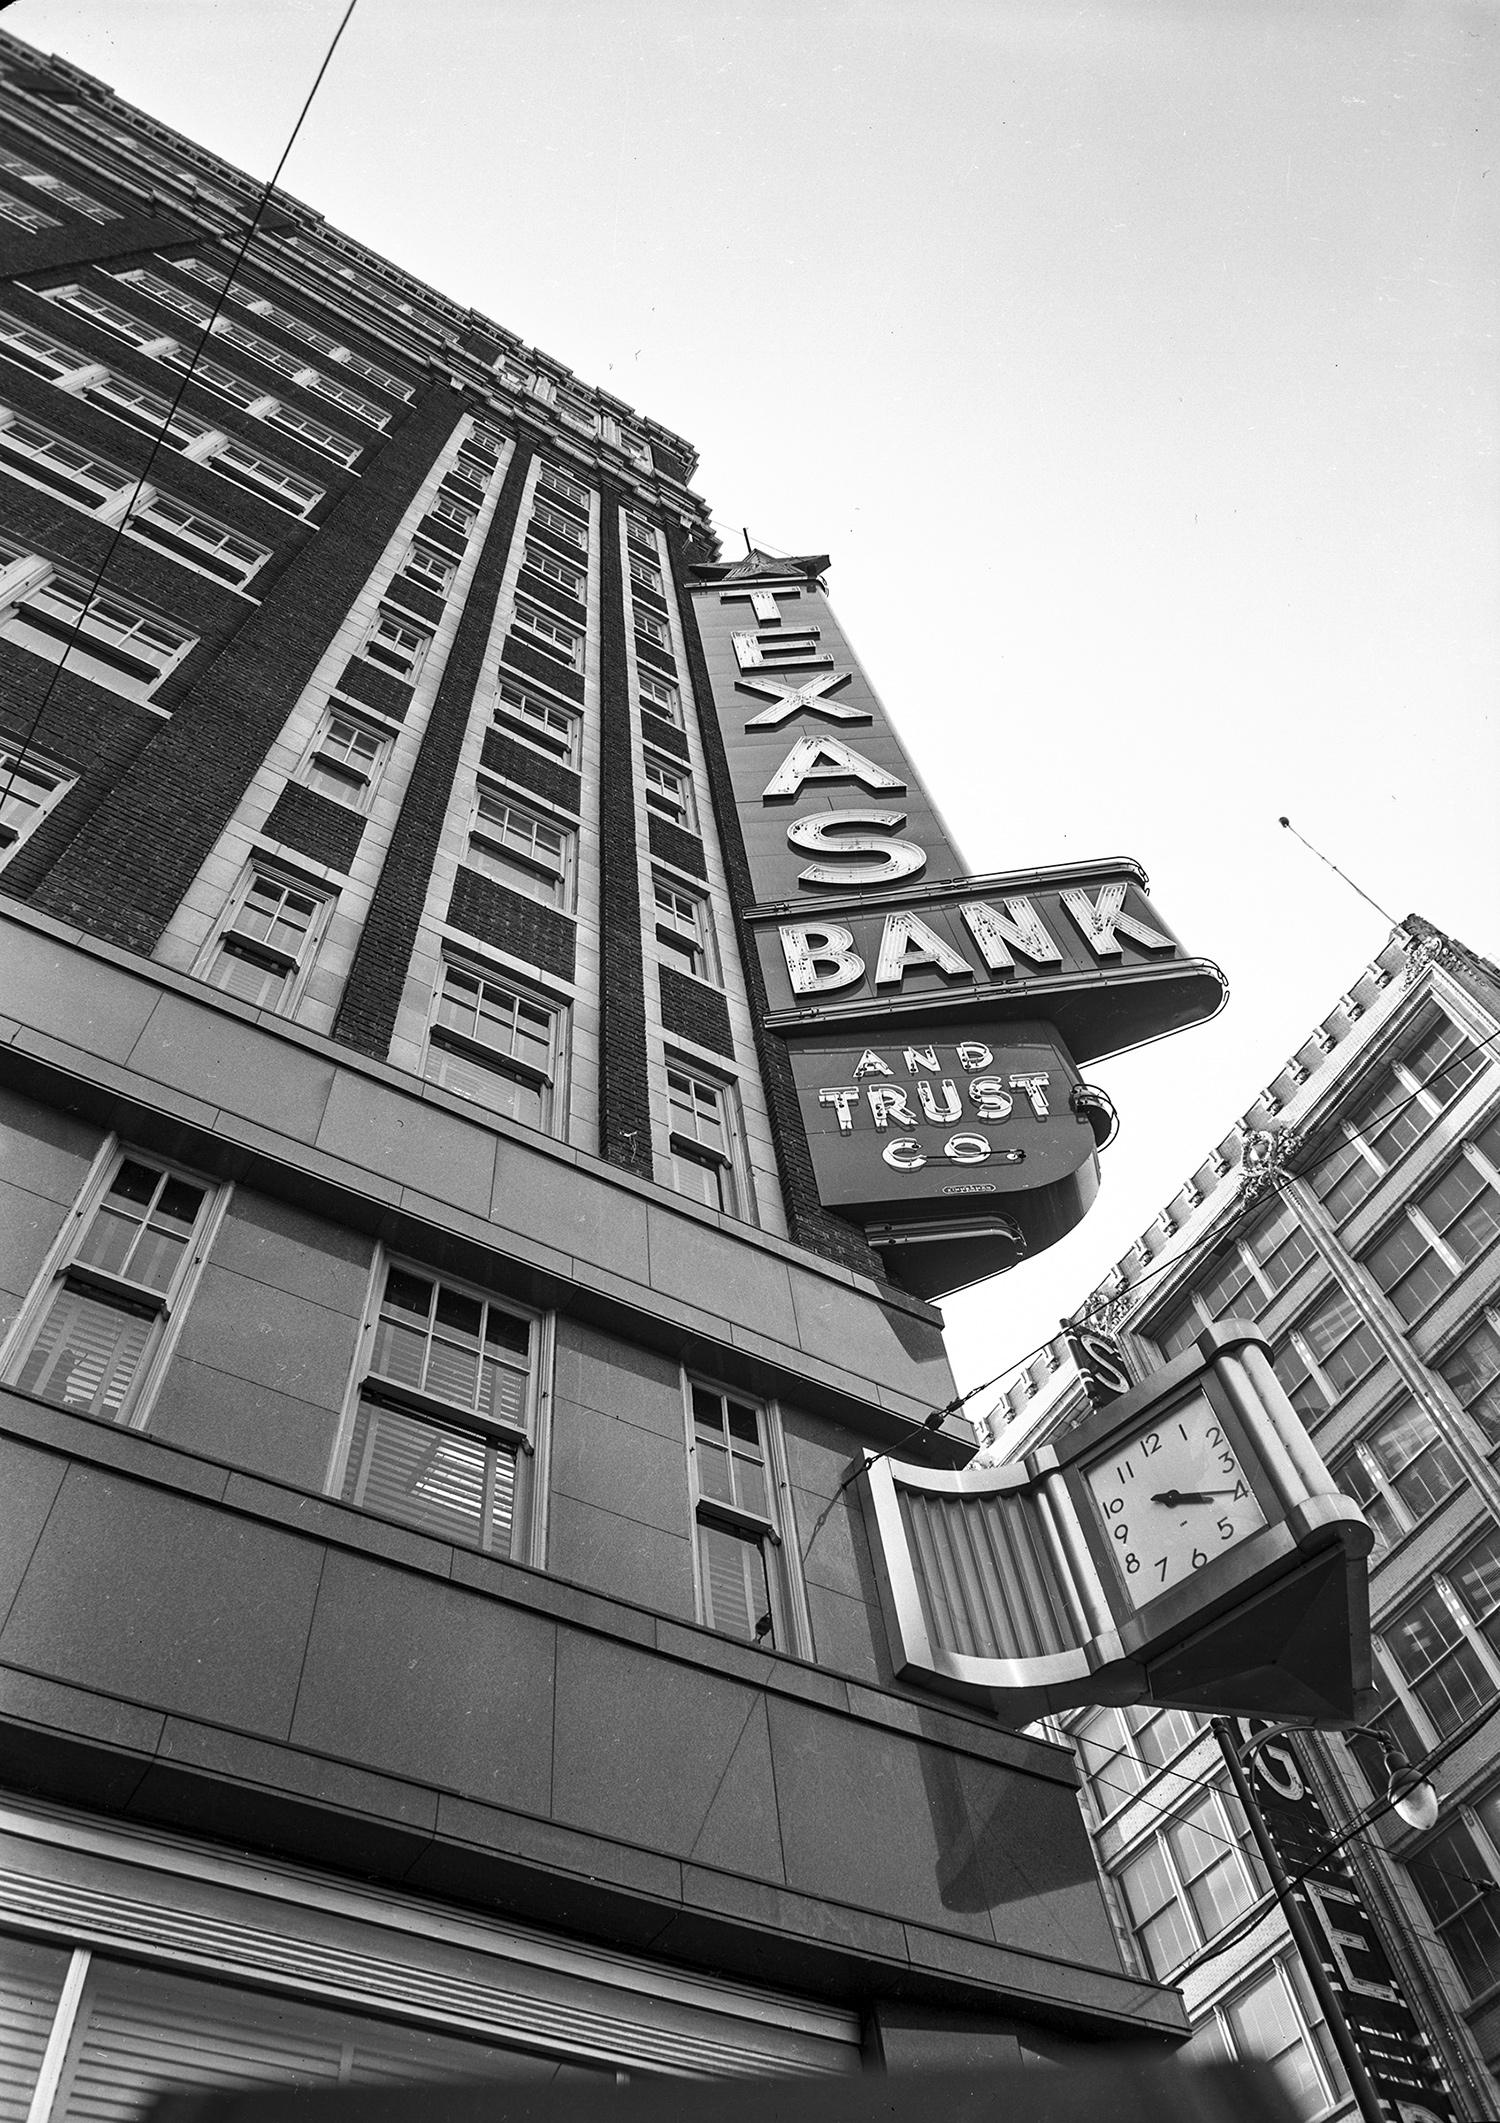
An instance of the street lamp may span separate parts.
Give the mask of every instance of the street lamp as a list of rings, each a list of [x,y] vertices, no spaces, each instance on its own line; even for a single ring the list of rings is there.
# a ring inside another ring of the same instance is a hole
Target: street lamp
[[[1385,2111],[1351,2034],[1339,2000],[1329,1978],[1320,1949],[1255,1798],[1246,1765],[1257,1749],[1285,1734],[1307,1728],[1290,1724],[1273,1724],[1240,1746],[1227,1719],[1214,1717],[1212,1723],[1238,1796],[1248,1819],[1260,1856],[1341,2060],[1363,2123],[1387,2123]],[[1346,1733],[1373,1738],[1382,1748],[1388,1779],[1387,1800],[1401,1819],[1414,1828],[1431,1828],[1439,1816],[1439,1801],[1433,1786],[1414,1769],[1393,1737],[1377,1727],[1342,1728]]]

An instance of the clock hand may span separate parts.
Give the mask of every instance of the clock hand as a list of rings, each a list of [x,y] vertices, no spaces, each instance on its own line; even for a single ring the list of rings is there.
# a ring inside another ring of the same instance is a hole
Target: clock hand
[[[1152,1495],[1151,1501],[1168,1506],[1177,1506],[1183,1504],[1209,1502],[1220,1496],[1234,1496],[1234,1488],[1222,1488],[1217,1490],[1187,1492],[1174,1489]]]

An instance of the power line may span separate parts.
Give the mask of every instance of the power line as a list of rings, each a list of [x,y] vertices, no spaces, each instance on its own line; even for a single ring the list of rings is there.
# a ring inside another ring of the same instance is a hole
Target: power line
[[[20,741],[0,795],[0,809],[10,797],[17,776],[28,755],[58,683],[127,528],[147,478],[168,435],[201,356],[228,297],[230,286],[246,255],[337,48],[359,0],[349,1],[273,172],[267,181],[229,272],[189,358],[167,412],[152,440],[144,467],[137,476],[131,497],[111,538],[64,643],[62,658],[56,663],[25,736]]]

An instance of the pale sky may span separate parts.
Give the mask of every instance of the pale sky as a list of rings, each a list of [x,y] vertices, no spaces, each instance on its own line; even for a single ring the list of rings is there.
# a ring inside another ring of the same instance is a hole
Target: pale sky
[[[1319,0],[843,0],[361,0],[282,181],[339,226],[692,439],[731,553],[741,526],[778,551],[830,551],[833,601],[975,872],[1125,853],[1146,865],[1158,907],[1190,947],[1224,965],[1233,1000],[1216,1023],[1091,1070],[1123,1117],[1096,1208],[1060,1247],[945,1306],[953,1364],[965,1388],[1027,1354],[1081,1300],[1382,944],[1388,925],[1276,825],[1283,811],[1396,918],[1413,909],[1500,957],[1495,688],[1500,649],[1496,335],[1497,17],[1493,5]],[[15,0],[3,27],[69,59],[258,177],[273,169],[345,0]]]

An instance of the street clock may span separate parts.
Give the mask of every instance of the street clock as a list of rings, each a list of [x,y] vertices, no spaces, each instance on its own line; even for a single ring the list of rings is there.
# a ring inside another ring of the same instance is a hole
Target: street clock
[[[1129,1701],[1336,1725],[1356,1721],[1369,1710],[1370,1664],[1366,1560],[1374,1538],[1357,1505],[1337,1489],[1275,1377],[1263,1334],[1233,1321],[1208,1330],[1172,1363],[1058,1440],[1015,1464],[944,1471],[868,1456],[865,1486],[891,1639],[902,1680],[990,1707],[1016,1723],[1068,1707]]]

